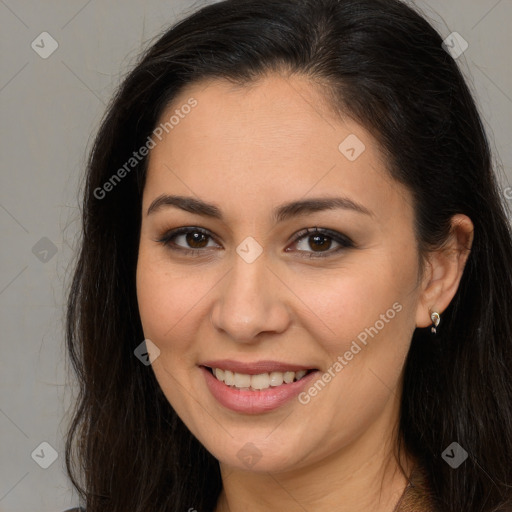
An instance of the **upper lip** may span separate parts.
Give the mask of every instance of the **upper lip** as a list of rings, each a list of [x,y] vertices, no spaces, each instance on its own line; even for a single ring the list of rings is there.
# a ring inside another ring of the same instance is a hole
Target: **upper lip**
[[[315,367],[269,360],[263,360],[251,362],[243,362],[227,359],[223,360],[218,360],[204,361],[199,365],[212,368],[217,368],[243,374],[255,375],[263,373],[269,373],[275,371],[279,372],[307,370],[317,369]]]

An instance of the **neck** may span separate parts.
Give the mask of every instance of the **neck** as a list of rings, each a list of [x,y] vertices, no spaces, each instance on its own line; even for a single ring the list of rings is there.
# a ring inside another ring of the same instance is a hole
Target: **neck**
[[[309,511],[324,510],[335,510],[339,512],[393,512],[408,484],[408,480],[414,465],[412,459],[404,455],[399,464],[395,456],[392,443],[386,444],[372,436],[362,436],[349,447],[344,448],[317,462],[293,471],[279,472],[256,472],[220,465],[223,487],[215,512],[239,512],[247,510],[254,512],[274,512],[285,510]]]

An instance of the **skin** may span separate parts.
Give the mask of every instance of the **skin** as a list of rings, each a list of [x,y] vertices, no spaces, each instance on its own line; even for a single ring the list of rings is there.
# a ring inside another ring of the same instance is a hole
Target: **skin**
[[[406,188],[390,178],[376,142],[364,128],[350,119],[337,118],[323,102],[320,88],[304,77],[270,74],[250,86],[236,87],[223,79],[197,83],[184,89],[161,118],[166,120],[192,97],[199,103],[150,152],[147,180],[143,194],[143,209],[137,277],[137,292],[144,333],[161,351],[151,366],[167,399],[196,438],[219,460],[224,486],[215,512],[332,510],[391,512],[408,483],[393,454],[404,364],[414,328],[431,326],[430,310],[443,313],[457,290],[474,233],[470,218],[457,214],[445,251],[430,252],[424,274],[419,274],[417,246],[413,230],[412,196]],[[306,406],[294,400],[273,411],[251,416],[226,409],[210,394],[198,365],[208,359],[233,359],[245,362],[266,359],[297,363],[326,372],[365,328],[372,326],[397,302],[403,307]],[[276,224],[270,216],[274,207],[297,199],[344,196],[372,211],[370,216],[348,209],[330,209],[297,216]],[[151,202],[163,193],[193,197],[217,205],[225,220],[209,218],[167,205],[147,215]],[[179,234],[169,244],[197,252],[199,256],[185,255],[157,241],[171,229],[190,226],[208,230],[210,236],[196,241]],[[320,239],[320,249],[309,234],[294,242],[296,232],[317,226],[346,235],[357,245],[335,252],[341,246],[332,238]],[[355,134],[367,147],[355,161],[349,161],[337,147],[349,134]],[[248,264],[235,250],[248,237],[253,237],[264,251],[254,262]],[[250,441],[262,456],[249,468],[236,454]],[[408,474],[414,461],[406,455],[401,462]]]

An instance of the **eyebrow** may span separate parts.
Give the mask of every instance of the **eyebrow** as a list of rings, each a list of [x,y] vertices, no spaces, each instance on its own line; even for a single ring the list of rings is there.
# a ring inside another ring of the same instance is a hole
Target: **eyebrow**
[[[290,202],[275,208],[272,213],[272,217],[275,223],[282,222],[291,218],[307,214],[326,210],[339,209],[351,210],[365,215],[374,216],[373,212],[362,205],[346,197],[323,197]],[[162,194],[152,202],[147,211],[147,215],[154,213],[165,207],[175,207],[191,213],[216,219],[223,220],[222,211],[217,206],[192,197]]]

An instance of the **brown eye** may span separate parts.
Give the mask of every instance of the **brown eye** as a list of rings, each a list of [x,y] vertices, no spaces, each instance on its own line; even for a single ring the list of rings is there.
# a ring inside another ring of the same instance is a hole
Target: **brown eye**
[[[207,236],[203,233],[195,231],[184,234],[186,243],[190,245],[193,248],[204,248],[207,244]],[[206,245],[205,243],[206,240]]]
[[[301,253],[301,257],[316,258],[331,256],[338,253],[346,249],[356,247],[350,238],[338,232],[325,229],[315,228],[310,228],[299,233],[295,238],[293,245],[298,247],[297,252]],[[170,231],[156,241],[162,244],[173,251],[178,251],[185,255],[200,256],[205,253],[204,249],[209,249],[213,247],[219,247],[215,242],[213,246],[207,244],[214,239],[209,233],[201,228],[191,227],[185,227]],[[339,246],[333,250],[330,250],[333,243]],[[288,248],[285,252],[290,252]]]
[[[351,239],[340,233],[326,229],[312,228],[299,233],[295,239],[293,245],[300,248],[298,252],[306,253],[302,256],[311,258],[320,257],[326,257],[338,253],[342,250],[355,247]],[[333,250],[329,250],[333,243],[338,244],[339,247]]]
[[[308,237],[310,247],[315,250],[318,249],[322,251],[329,249],[332,243],[332,239],[325,235],[315,235]]]
[[[206,231],[200,228],[190,227],[186,227],[170,231],[156,241],[162,244],[172,250],[181,251],[185,254],[200,255],[202,250],[214,246],[208,246],[208,242],[212,239],[211,235]]]

